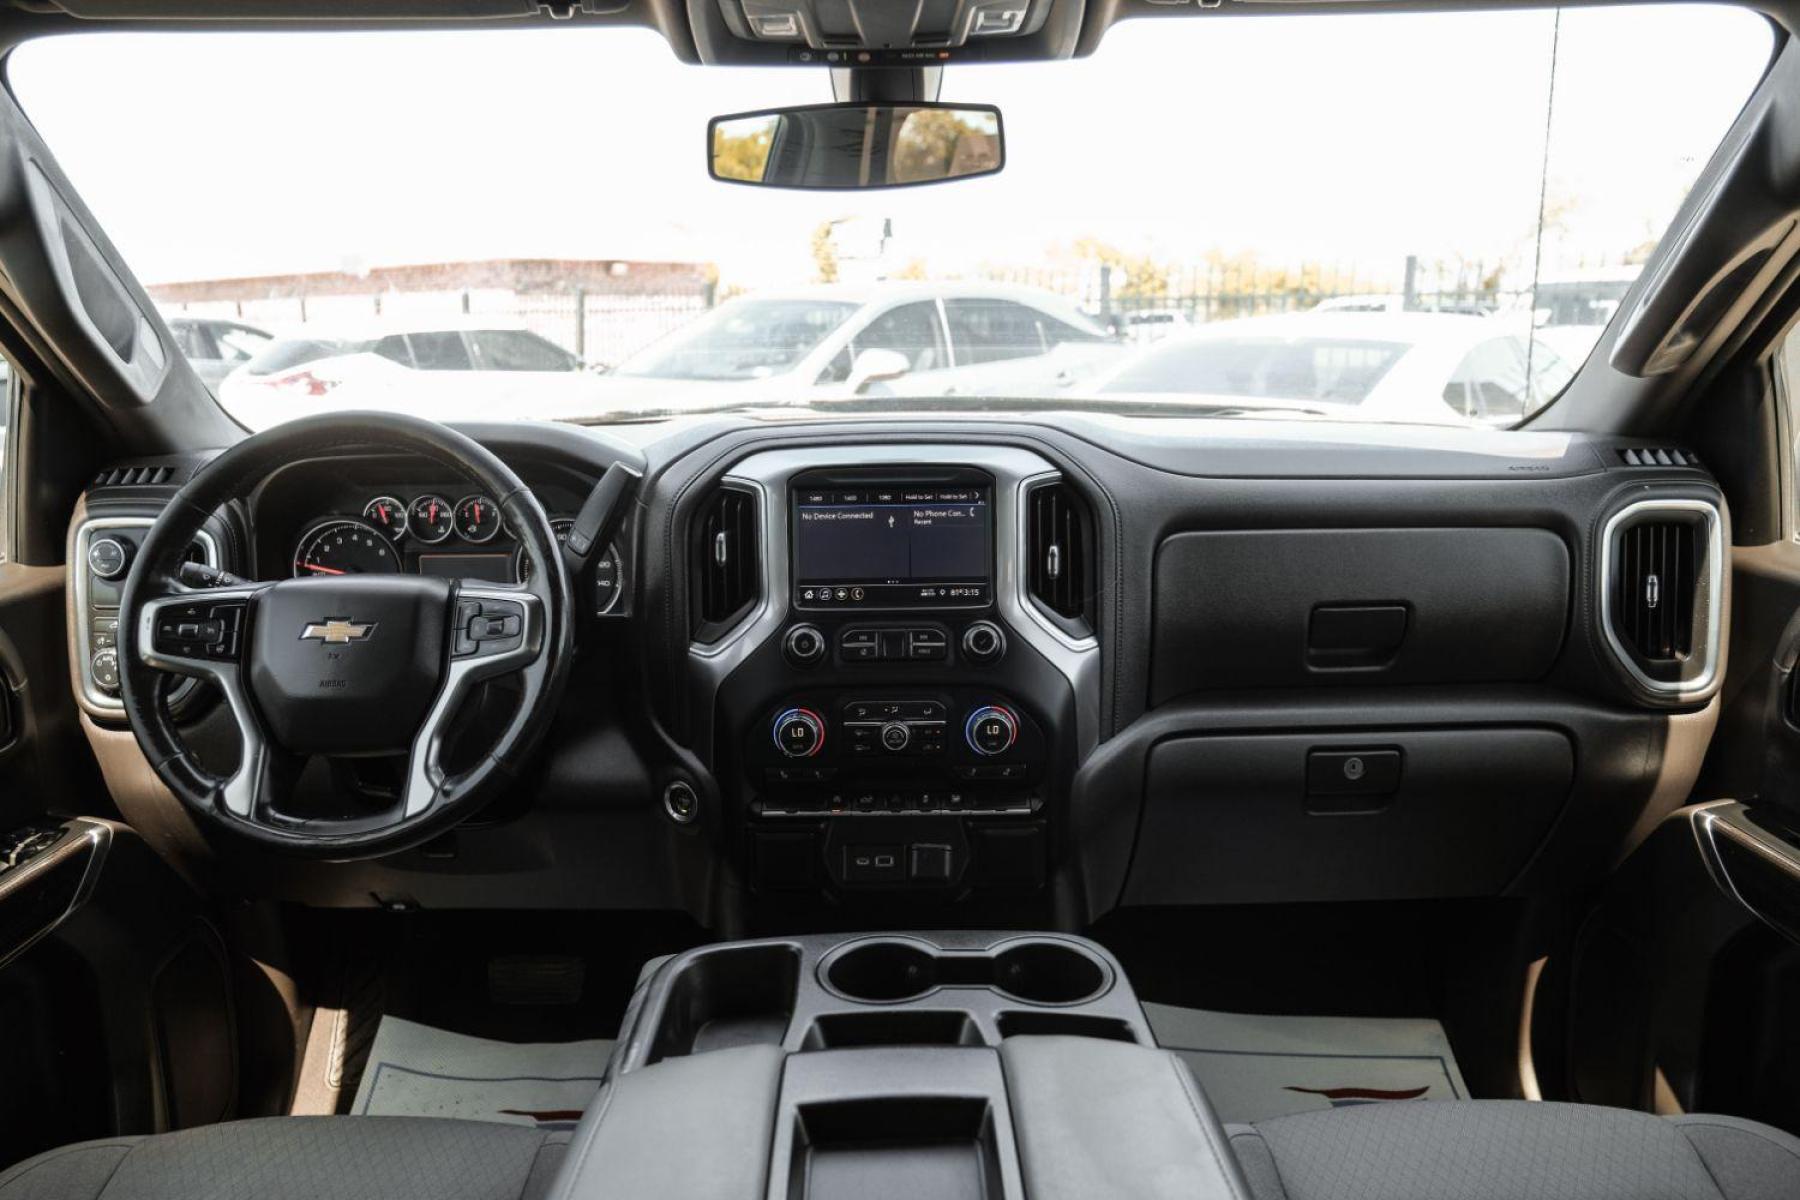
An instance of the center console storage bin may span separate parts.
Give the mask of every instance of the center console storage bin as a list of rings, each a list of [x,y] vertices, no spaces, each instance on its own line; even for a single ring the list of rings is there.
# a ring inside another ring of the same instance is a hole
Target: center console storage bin
[[[1520,726],[1444,730],[1179,737],[1153,747],[1146,762],[1144,815],[1124,896],[1129,905],[1176,905],[1491,896],[1501,893],[1541,843],[1569,795],[1575,766],[1572,745],[1561,732]],[[1321,784],[1318,767],[1360,757],[1371,763],[1398,752],[1390,791],[1347,797]]]
[[[1516,682],[1539,679],[1551,669],[1563,641],[1570,599],[1570,563],[1564,542],[1548,530],[1527,528],[1457,528],[1190,532],[1163,541],[1155,563],[1151,706],[1201,690],[1350,684]]]

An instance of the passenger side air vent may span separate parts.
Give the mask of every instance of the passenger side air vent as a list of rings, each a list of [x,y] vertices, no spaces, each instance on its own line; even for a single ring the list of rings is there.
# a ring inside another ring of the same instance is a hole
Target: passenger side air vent
[[[697,641],[711,642],[726,631],[758,597],[761,572],[760,540],[758,536],[758,504],[755,494],[733,487],[721,487],[707,502],[693,527],[690,575],[690,594]]]
[[[1620,635],[1639,659],[1655,663],[1675,663],[1685,660],[1693,649],[1693,607],[1698,564],[1696,526],[1688,522],[1653,520],[1632,526],[1621,533],[1618,546],[1620,603],[1617,615]]]
[[[1026,584],[1031,597],[1046,614],[1055,616],[1069,632],[1084,636],[1092,631],[1093,583],[1094,574],[1092,522],[1085,504],[1068,484],[1060,481],[1037,485],[1028,491],[1026,499]]]
[[[1719,646],[1718,593],[1722,584],[1718,510],[1708,501],[1671,499],[1642,501],[1628,506],[1607,523],[1605,537],[1606,575],[1602,597],[1602,614],[1608,642],[1634,681],[1656,697],[1697,699],[1715,684]]]
[[[114,487],[155,486],[170,482],[175,470],[168,465],[124,465],[109,468],[100,472],[90,484],[90,490]]]
[[[1619,450],[1618,455],[1624,465],[1632,467],[1675,466],[1699,468],[1700,464],[1698,457],[1691,452],[1671,447],[1633,447]]]

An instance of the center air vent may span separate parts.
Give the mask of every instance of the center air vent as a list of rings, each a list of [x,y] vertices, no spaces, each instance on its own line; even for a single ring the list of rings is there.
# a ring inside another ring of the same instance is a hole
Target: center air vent
[[[1070,486],[1061,481],[1034,486],[1027,494],[1026,534],[1027,586],[1031,596],[1043,610],[1059,618],[1072,632],[1091,633],[1093,586],[1092,524],[1086,507]]]
[[[690,576],[690,593],[698,641],[713,641],[738,619],[758,596],[761,570],[758,530],[758,506],[755,494],[732,487],[722,487],[705,504],[693,529]]]
[[[1634,680],[1656,695],[1696,698],[1715,682],[1719,632],[1715,606],[1720,585],[1719,512],[1708,502],[1671,499],[1644,501],[1628,506],[1608,522],[1605,540],[1607,558],[1603,610],[1607,639]]]

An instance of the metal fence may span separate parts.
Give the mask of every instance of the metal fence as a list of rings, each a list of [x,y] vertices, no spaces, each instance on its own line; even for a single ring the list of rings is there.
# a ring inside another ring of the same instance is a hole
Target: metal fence
[[[1400,275],[1382,275],[1350,267],[1317,266],[1283,267],[1227,262],[1178,267],[1132,267],[1095,264],[1069,269],[995,268],[982,271],[983,279],[1032,287],[1064,296],[1097,320],[1124,330],[1153,316],[1194,324],[1229,319],[1308,311],[1323,304],[1374,311],[1418,311],[1486,315],[1520,303],[1522,293],[1500,287],[1494,274],[1479,266],[1433,267],[1409,259]]]

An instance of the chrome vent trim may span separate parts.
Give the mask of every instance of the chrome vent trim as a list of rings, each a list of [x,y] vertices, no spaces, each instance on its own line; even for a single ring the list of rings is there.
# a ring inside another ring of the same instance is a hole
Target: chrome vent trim
[[[1624,506],[1605,521],[1600,538],[1599,606],[1601,630],[1612,656],[1635,684],[1655,699],[1678,702],[1703,701],[1717,688],[1722,645],[1724,569],[1723,521],[1720,509],[1711,501],[1673,497],[1641,500]],[[1630,610],[1622,611],[1621,574],[1629,567],[1641,579],[1647,566],[1655,567],[1656,547],[1624,543],[1638,528],[1688,524],[1693,530],[1691,582],[1684,571],[1652,570],[1658,576],[1656,606],[1671,602],[1669,589],[1691,587],[1691,601],[1680,608],[1688,630],[1683,636],[1668,636],[1669,658],[1657,658],[1635,648],[1643,644],[1653,652],[1664,648],[1663,631],[1655,626],[1665,619],[1650,612],[1647,596],[1634,596]],[[1658,665],[1693,663],[1679,679],[1658,678],[1649,672]],[[1679,519],[1667,522],[1647,521],[1659,513]],[[1665,573],[1685,577],[1662,580]]]

